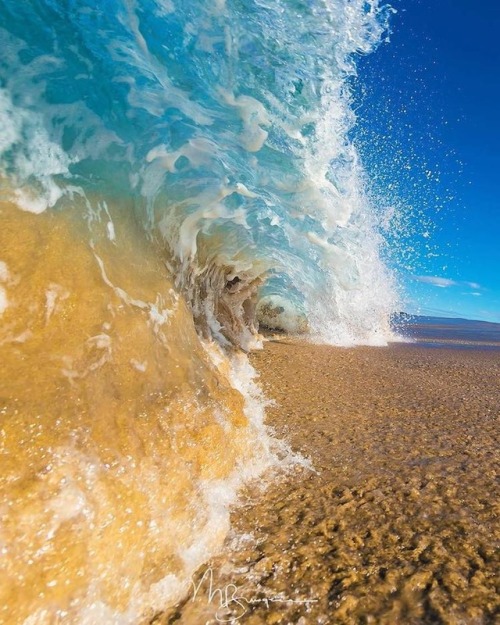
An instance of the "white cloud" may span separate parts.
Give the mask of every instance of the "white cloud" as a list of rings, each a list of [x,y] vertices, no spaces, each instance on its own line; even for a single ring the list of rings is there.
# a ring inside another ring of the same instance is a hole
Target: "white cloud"
[[[415,280],[419,281],[419,282],[431,284],[438,287],[445,288],[458,285],[459,283],[455,281],[446,278],[431,276],[415,276]]]
[[[477,290],[482,288],[481,285],[475,282],[460,281],[456,281],[451,279],[435,276],[413,276],[416,281],[433,285],[434,286],[442,288],[446,288],[454,286],[464,286],[473,289],[477,292],[473,293],[469,294],[480,295]]]

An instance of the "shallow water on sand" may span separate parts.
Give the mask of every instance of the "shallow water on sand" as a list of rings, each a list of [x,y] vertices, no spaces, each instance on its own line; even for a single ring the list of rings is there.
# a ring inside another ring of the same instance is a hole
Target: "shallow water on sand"
[[[158,622],[195,625],[229,620],[244,624],[278,623],[354,625],[362,623],[427,625],[431,623],[479,625],[494,623],[500,606],[498,596],[499,542],[498,435],[500,362],[497,353],[485,351],[431,349],[397,345],[384,349],[362,348],[351,350],[284,341],[268,343],[264,351],[251,356],[267,393],[277,401],[268,413],[272,425],[304,454],[310,456],[316,470],[287,476],[271,486],[263,496],[251,491],[246,508],[235,512],[233,542],[228,541],[225,554],[200,570],[188,599]]]

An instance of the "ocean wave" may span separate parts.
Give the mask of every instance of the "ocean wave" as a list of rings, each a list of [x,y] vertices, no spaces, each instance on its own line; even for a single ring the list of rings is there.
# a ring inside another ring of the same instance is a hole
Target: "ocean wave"
[[[0,191],[2,223],[0,255],[0,331],[4,432],[1,486],[7,503],[2,507],[3,588],[1,617],[5,622],[134,623],[180,598],[194,569],[220,547],[228,528],[228,511],[240,485],[288,455],[262,424],[264,406],[243,353],[259,345],[258,324],[337,344],[384,343],[391,335],[388,321],[397,301],[392,275],[383,262],[377,216],[364,191],[365,173],[350,135],[356,118],[351,108],[351,80],[356,74],[356,55],[373,51],[386,30],[388,11],[375,0],[219,0],[213,3],[175,0],[109,0],[99,5],[83,0],[0,0]]]

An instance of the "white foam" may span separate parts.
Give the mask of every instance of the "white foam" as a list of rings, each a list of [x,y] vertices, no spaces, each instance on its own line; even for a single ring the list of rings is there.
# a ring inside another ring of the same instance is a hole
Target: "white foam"
[[[9,304],[6,291],[4,287],[0,285],[0,316],[4,313],[7,308]]]
[[[0,284],[0,315],[4,315],[3,314],[9,305],[9,302],[6,288]],[[10,273],[7,265],[4,261],[0,261],[0,283],[10,283],[11,279]]]
[[[46,324],[48,323],[53,314],[56,310],[59,302],[67,299],[70,295],[70,293],[60,285],[55,283],[50,283],[45,293],[46,299],[46,305],[45,303],[46,311],[45,320]]]
[[[3,261],[0,260],[0,282],[5,282],[9,281],[10,277],[10,273],[7,264]]]
[[[269,125],[271,121],[265,106],[254,97],[243,95],[236,97],[231,93],[220,88],[220,94],[229,105],[236,107],[243,122],[243,131],[240,135],[240,139],[243,146],[250,152],[258,152],[263,146],[268,136],[268,132],[261,126],[265,125]]]
[[[42,115],[38,112],[13,104],[10,93],[5,89],[0,89],[0,157],[4,157],[8,153],[12,154],[15,169],[13,199],[23,210],[39,214],[59,200],[63,192],[52,176],[60,174],[67,174],[71,159],[58,143],[50,138],[44,126]]]
[[[130,362],[133,367],[138,371],[142,373],[145,373],[147,369],[147,361],[143,361],[143,362],[139,361],[136,359],[131,359]]]
[[[108,239],[112,242],[116,242],[116,235],[114,225],[112,221],[111,220],[107,222],[106,227]]]

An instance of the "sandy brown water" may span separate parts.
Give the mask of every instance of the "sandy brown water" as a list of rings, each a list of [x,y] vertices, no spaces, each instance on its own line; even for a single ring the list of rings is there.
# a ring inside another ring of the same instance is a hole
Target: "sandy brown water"
[[[111,205],[91,215],[78,205],[36,215],[0,201],[0,625],[107,625],[133,622],[145,613],[147,620],[160,608],[184,595],[192,572],[224,543],[228,522],[223,508],[206,494],[210,485],[224,480],[259,448],[245,414],[243,396],[231,387],[229,365],[222,357],[217,367],[200,342],[186,301],[175,291],[161,254],[125,206]],[[115,238],[107,236],[112,222]]]
[[[494,623],[499,616],[498,555],[499,526],[498,446],[500,399],[500,350],[428,349],[411,345],[348,349],[312,345],[285,340],[267,342],[264,350],[251,356],[267,395],[277,403],[267,411],[270,424],[298,451],[311,459],[316,472],[300,469],[273,481],[265,493],[249,492],[245,504],[233,514],[233,540],[228,540],[225,553],[201,569],[185,602],[156,621],[192,625],[221,622],[304,624],[437,624],[476,625]]]

